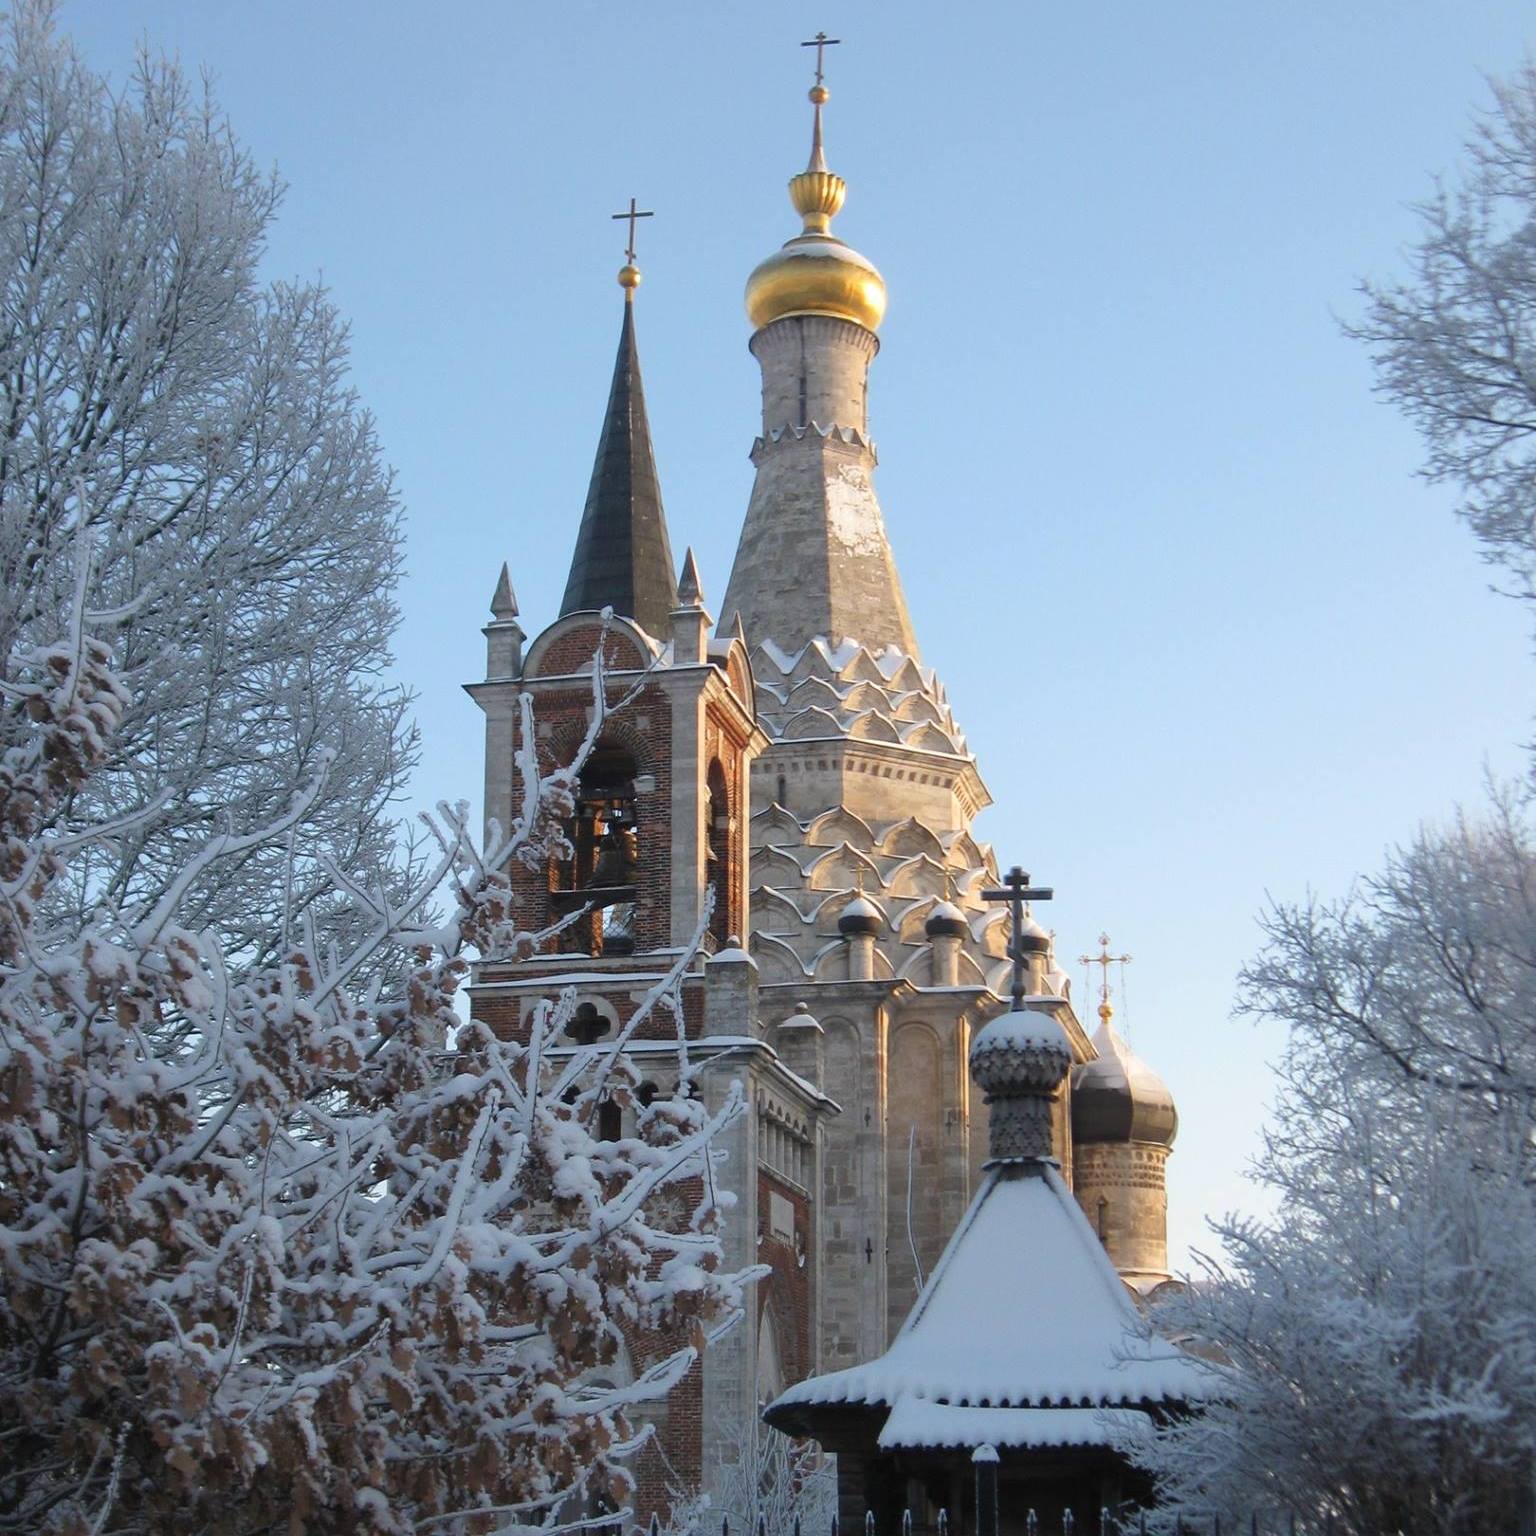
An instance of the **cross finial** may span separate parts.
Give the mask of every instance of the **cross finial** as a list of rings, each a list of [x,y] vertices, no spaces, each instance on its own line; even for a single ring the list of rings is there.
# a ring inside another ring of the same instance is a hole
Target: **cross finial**
[[[1025,980],[1026,952],[1023,946],[1023,924],[1025,904],[1031,901],[1053,899],[1054,892],[1052,888],[1030,886],[1030,876],[1017,865],[1001,880],[1002,889],[981,891],[982,900],[1007,904],[1012,917],[1012,935],[1008,954],[1013,963],[1012,988],[1012,1011],[1023,1011],[1026,992]]]
[[[1110,966],[1117,963],[1123,965],[1132,961],[1133,957],[1129,954],[1112,955],[1109,948],[1110,942],[1107,932],[1101,932],[1099,939],[1101,949],[1098,955],[1082,955],[1079,962],[1086,967],[1097,963],[1101,968],[1101,995],[1099,1013],[1101,1020],[1107,1023],[1113,1011],[1109,1001],[1110,994],[1109,971]]]
[[[625,255],[628,264],[634,265],[636,258],[635,240],[637,219],[654,216],[654,211],[644,211],[638,210],[636,198],[630,197],[628,210],[610,215],[615,220],[627,220],[628,230]]]
[[[839,45],[842,40],[830,37],[822,30],[813,39],[802,41],[800,47],[813,47],[817,49],[816,60],[815,85],[819,87],[824,83],[824,51],[826,47]]]

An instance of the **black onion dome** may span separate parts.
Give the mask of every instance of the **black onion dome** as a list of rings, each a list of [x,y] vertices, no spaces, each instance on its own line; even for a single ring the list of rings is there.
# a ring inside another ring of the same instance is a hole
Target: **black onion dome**
[[[968,936],[970,929],[962,910],[947,899],[936,904],[925,922],[925,933],[930,939],[942,936],[961,938]]]
[[[879,933],[884,925],[883,915],[878,907],[861,894],[847,904],[838,920],[839,933],[845,936]]]
[[[1051,945],[1050,935],[1032,916],[1026,913],[1020,926],[1018,937],[1019,948],[1025,953],[1045,954],[1049,952]]]
[[[1170,1147],[1176,1138],[1179,1117],[1171,1094],[1161,1078],[1143,1061],[1131,1051],[1107,1017],[1092,1037],[1099,1057],[1074,1071],[1072,1094],[1072,1132],[1076,1142],[1144,1142]]]

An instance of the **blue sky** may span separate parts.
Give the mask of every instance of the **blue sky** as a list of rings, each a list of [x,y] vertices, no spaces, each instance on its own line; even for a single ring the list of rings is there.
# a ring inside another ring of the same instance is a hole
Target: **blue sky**
[[[594,4],[63,0],[61,18],[92,64],[122,80],[139,37],[211,73],[240,138],[291,185],[268,254],[272,276],[322,274],[353,326],[355,378],[399,475],[411,541],[397,656],[427,740],[417,797],[479,799],[481,719],[458,685],[482,672],[484,609],[506,558],[531,632],[555,616],[581,510],[620,321],[621,208],[632,193],[657,214],[641,230],[640,350],[674,548],[696,547],[708,597],[721,598],[747,495],[758,399],[740,291],[751,266],[796,231],[783,186],[806,156],[808,59],[794,44],[822,29],[845,39],[829,56],[828,158],[851,188],[837,231],[881,266],[891,295],[870,394],[880,493],[926,663],[937,666],[997,801],[979,830],[1059,894],[1047,918],[1074,961],[1104,928],[1129,952],[1128,1033],[1174,1088],[1185,1124],[1170,1169],[1172,1237],[1198,1244],[1204,1215],[1254,1201],[1240,1176],[1262,1120],[1277,1035],[1229,1018],[1235,973],[1254,949],[1265,895],[1339,894],[1389,846],[1522,766],[1534,678],[1525,614],[1496,596],[1445,491],[1416,480],[1417,440],[1371,392],[1367,358],[1338,332],[1361,276],[1393,276],[1433,173],[1452,171],[1486,75],[1512,69],[1532,42],[1529,6],[1503,0],[1035,5],[800,4]]]

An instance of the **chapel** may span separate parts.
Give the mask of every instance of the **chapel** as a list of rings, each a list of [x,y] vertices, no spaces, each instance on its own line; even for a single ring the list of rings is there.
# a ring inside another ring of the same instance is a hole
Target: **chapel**
[[[1111,1321],[1135,1318],[1135,1300],[1168,1280],[1164,1170],[1178,1122],[1167,1088],[1114,1031],[1106,986],[1095,1033],[1079,1017],[1050,935],[1029,908],[988,899],[1001,872],[973,824],[992,799],[936,671],[925,663],[876,495],[869,387],[888,291],[876,266],[832,231],[848,189],[829,162],[822,126],[828,99],[818,49],[808,164],[788,184],[800,228],[748,277],[749,347],[762,375],[762,414],[750,451],[755,477],[730,575],[716,606],[691,551],[675,564],[641,381],[633,240],[619,278],[623,303],[616,360],[565,592],[531,640],[505,566],[491,602],[485,677],[467,688],[484,713],[486,821],[512,824],[523,700],[530,699],[540,763],[567,762],[591,721],[594,652],[625,705],[608,718],[575,786],[568,861],[513,872],[526,926],[562,922],[558,942],[535,954],[483,958],[470,988],[473,1015],[510,1034],[557,988],[577,989],[571,1048],[613,1036],[679,955],[700,940],[684,982],[684,1025],[706,1099],[741,1084],[748,1111],[729,1131],[723,1177],[738,1199],[727,1229],[728,1261],[767,1267],[748,1313],[656,1411],[655,1455],[639,1465],[641,1508],[661,1508],[680,1478],[708,1488],[748,1422],[773,1403],[772,1421],[814,1434],[817,1404],[785,1395],[804,1383],[873,1368],[901,1336],[915,1307],[971,1308],[943,1259],[958,1231],[1006,1210],[1020,1241],[1062,1244],[1097,1287]],[[1052,1041],[1062,1069],[1036,1098],[1044,1136],[1022,1197],[989,1157],[989,1107],[974,1053],[1010,997]],[[876,1466],[883,1422],[864,1416],[843,1454]],[[919,1470],[908,1507],[922,1524],[942,1490]],[[839,1491],[851,1516],[864,1484],[850,1474]],[[1027,1471],[1028,1432],[1012,1444]],[[643,1339],[625,1368],[643,1370]]]

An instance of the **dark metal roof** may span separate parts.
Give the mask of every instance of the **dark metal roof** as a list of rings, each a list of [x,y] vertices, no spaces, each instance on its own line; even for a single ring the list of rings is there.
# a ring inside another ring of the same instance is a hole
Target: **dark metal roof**
[[[677,588],[648,423],[636,343],[632,302],[626,301],[614,375],[579,533],[560,615],[611,606],[617,614],[634,619],[653,636],[664,640],[669,632],[669,614],[677,605]]]

